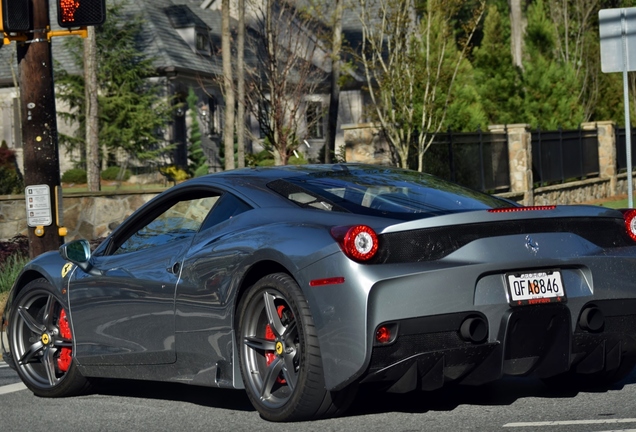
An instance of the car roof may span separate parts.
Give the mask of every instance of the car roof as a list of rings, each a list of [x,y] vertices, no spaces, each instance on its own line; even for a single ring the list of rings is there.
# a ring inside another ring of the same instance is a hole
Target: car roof
[[[391,169],[391,168],[372,165],[356,164],[317,164],[313,165],[294,165],[242,168],[214,173],[194,178],[175,186],[173,192],[198,186],[211,186],[232,192],[252,205],[259,207],[268,207],[287,206],[296,207],[294,203],[268,188],[267,184],[273,181],[313,173],[343,171],[356,168]]]

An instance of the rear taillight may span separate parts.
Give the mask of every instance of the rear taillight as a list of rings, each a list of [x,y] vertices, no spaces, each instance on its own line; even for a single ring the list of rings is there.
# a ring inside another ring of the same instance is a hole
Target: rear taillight
[[[357,226],[345,227],[341,226],[332,228],[331,231],[332,236],[337,240],[344,253],[350,258],[362,262],[370,260],[376,253],[378,249],[378,239],[377,235],[373,229],[365,225],[355,225]]]
[[[625,209],[621,210],[623,214],[626,229],[628,234],[632,240],[636,241],[636,209]]]

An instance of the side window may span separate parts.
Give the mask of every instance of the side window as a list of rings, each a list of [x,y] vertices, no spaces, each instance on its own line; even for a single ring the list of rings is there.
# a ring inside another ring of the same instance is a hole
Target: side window
[[[205,221],[200,230],[204,230],[214,226],[248,210],[252,209],[252,207],[233,195],[228,193],[226,193],[220,198],[218,203]]]
[[[179,201],[151,221],[135,232],[116,249],[114,254],[120,254],[166,245],[172,242],[192,237],[201,227],[204,221],[219,198],[219,196],[208,197]]]

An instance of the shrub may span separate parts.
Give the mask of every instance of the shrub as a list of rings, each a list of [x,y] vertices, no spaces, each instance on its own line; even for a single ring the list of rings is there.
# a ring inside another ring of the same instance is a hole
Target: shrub
[[[0,195],[19,194],[24,193],[24,185],[23,181],[20,177],[16,170],[8,166],[4,166],[0,165]]]
[[[172,181],[177,182],[185,180],[189,178],[189,174],[184,170],[172,165],[164,167],[160,167],[159,170],[168,180]]]
[[[302,154],[298,154],[300,155],[298,157],[294,156],[289,157],[288,160],[288,164],[291,165],[302,165],[307,164],[307,161]]]
[[[256,164],[257,166],[262,167],[274,166],[275,164],[275,163],[274,159],[263,159],[265,160],[258,161]]]
[[[28,238],[23,235],[17,235],[7,241],[0,242],[0,267],[7,260],[9,256],[15,255],[28,256],[29,254],[29,245]]]
[[[83,184],[87,183],[87,172],[83,169],[77,168],[73,168],[63,173],[62,178],[61,176],[61,181],[65,183],[74,183]]]
[[[0,195],[14,194],[23,193],[24,185],[22,177],[17,169],[15,151],[9,148],[4,140],[0,146],[0,147]]]
[[[10,290],[18,275],[22,269],[29,260],[28,256],[26,256],[19,254],[12,254],[0,265],[0,293],[7,292]]]
[[[121,168],[116,166],[112,166],[101,172],[101,177],[103,180],[114,181],[116,180],[121,181],[125,181],[129,180],[132,174],[130,170],[126,169],[121,177]]]
[[[18,235],[7,241],[0,242],[0,293],[9,291],[18,274],[29,259],[29,247],[28,238],[23,235]]]

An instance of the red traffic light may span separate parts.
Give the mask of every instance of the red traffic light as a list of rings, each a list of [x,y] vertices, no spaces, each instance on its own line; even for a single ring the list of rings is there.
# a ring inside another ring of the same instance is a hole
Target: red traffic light
[[[104,23],[106,16],[105,0],[57,0],[58,19],[58,23],[61,27],[68,28],[90,26],[100,25]]]

